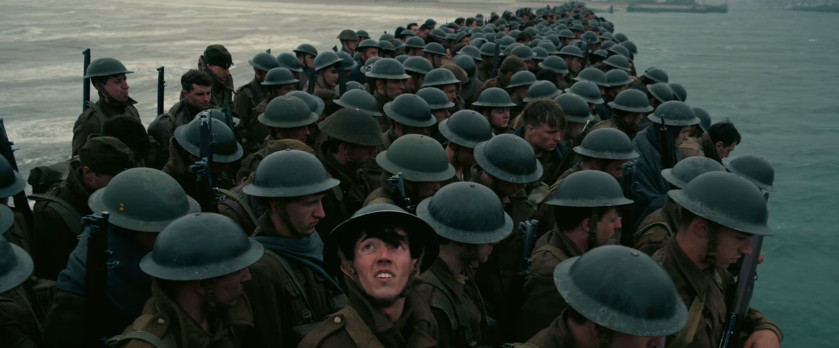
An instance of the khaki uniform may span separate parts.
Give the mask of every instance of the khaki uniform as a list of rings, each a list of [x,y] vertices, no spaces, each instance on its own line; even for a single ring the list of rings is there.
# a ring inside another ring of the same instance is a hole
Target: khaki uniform
[[[463,275],[456,275],[443,260],[438,258],[434,264],[421,275],[421,279],[427,284],[432,287],[430,299],[431,308],[439,328],[438,340],[441,347],[468,347],[481,344],[486,344],[487,332],[487,311],[482,298],[473,279]]]
[[[67,179],[50,189],[47,195],[57,198],[59,200],[40,199],[35,203],[33,211],[35,224],[34,229],[33,252],[33,258],[35,262],[35,275],[41,278],[52,279],[57,279],[58,273],[65,268],[69,256],[78,243],[78,238],[82,231],[80,221],[81,217],[92,213],[87,203],[89,197],[92,192],[88,191],[82,183],[81,168],[78,158],[74,158],[69,164]]]
[[[237,135],[239,139],[248,138],[246,134],[243,134],[239,131],[247,131],[250,123],[257,122],[256,118],[259,114],[252,112],[255,107],[267,98],[268,93],[265,87],[257,80],[253,79],[247,84],[238,88],[235,93],[233,108],[240,120],[239,126],[237,130]]]
[[[264,99],[253,107],[249,112],[251,115],[251,119],[247,121],[242,120],[238,126],[237,124],[237,137],[242,145],[246,155],[258,151],[260,147],[262,147],[270,133],[270,127],[259,122],[258,116],[264,113],[268,104],[273,98],[268,97]]]
[[[262,215],[268,208],[259,197],[252,196],[245,194],[242,190],[245,185],[250,182],[243,182],[235,187],[222,193],[227,197],[217,205],[218,213],[229,217],[239,224],[247,235],[253,235],[258,225],[258,217]]]
[[[332,229],[342,222],[348,219],[358,210],[362,207],[367,196],[372,190],[367,177],[362,170],[355,170],[346,167],[338,162],[332,155],[327,153],[323,149],[318,153],[318,157],[331,177],[340,180],[340,184],[326,192],[322,200],[322,204],[325,215],[325,217],[319,221],[318,228],[322,236],[326,236]]]
[[[397,202],[395,201],[392,193],[388,191],[383,187],[379,187],[370,193],[365,200],[363,206],[367,206],[373,204],[378,204],[383,203],[394,204],[402,207],[402,202]]]
[[[599,122],[593,126],[589,132],[590,133],[595,130],[603,128],[612,128],[617,129],[623,132],[631,139],[635,137],[637,130],[627,124],[616,118],[616,114],[612,113],[612,117],[606,120]]]
[[[689,309],[687,325],[681,332],[667,337],[667,347],[717,347],[723,332],[727,313],[726,303],[727,291],[734,282],[732,275],[725,269],[718,267],[705,271],[701,270],[688,258],[674,238],[665,243],[664,247],[652,257],[661,264],[671,277],[681,298]],[[779,327],[760,312],[750,308],[743,322],[743,332],[747,333],[767,329],[772,331],[778,335],[779,341],[783,341],[783,335]]]
[[[530,269],[530,275],[525,279],[523,294],[525,299],[522,305],[517,328],[517,339],[525,339],[532,336],[542,329],[547,327],[568,306],[554,285],[553,274],[554,270],[559,263],[573,257],[582,255],[582,253],[574,243],[562,232],[554,230],[539,238],[534,247]]]
[[[160,115],[149,125],[148,130],[149,135],[156,141],[158,145],[156,158],[158,159],[159,163],[155,165],[155,168],[160,168],[168,161],[170,139],[173,137],[175,129],[179,126],[190,123],[197,115],[201,111],[192,106],[185,100],[181,100],[170,108],[168,112]]]
[[[554,198],[561,182],[568,176],[574,173],[582,170],[579,165],[578,162],[574,167],[570,168],[561,174],[552,185],[548,188],[547,192],[539,202],[537,210],[531,218],[538,220],[539,222],[538,230],[540,235],[548,232],[553,229],[556,222],[553,210],[553,206],[546,204],[546,202]],[[534,195],[531,192],[531,197]]]
[[[139,114],[137,110],[134,106],[137,102],[129,98],[125,103],[109,102],[100,92],[100,99],[86,110],[80,114],[73,127],[72,151],[72,155],[77,155],[82,146],[86,143],[88,138],[92,135],[97,135],[102,133],[105,121],[113,117],[121,115],[127,115],[141,122]]]
[[[679,226],[677,206],[672,200],[668,199],[663,207],[654,211],[643,220],[639,226],[634,247],[646,253],[651,256],[657,251],[662,248],[667,241],[672,238]]]
[[[721,163],[721,160],[717,154],[716,148],[714,142],[710,137],[709,133],[705,133],[701,138],[696,138],[690,137],[678,147],[683,159],[684,158],[695,156],[703,156],[714,160]]]
[[[549,326],[541,330],[534,336],[527,340],[526,344],[520,345],[518,347],[543,348],[575,348],[576,344],[572,333],[567,326],[568,314],[564,309],[561,314],[554,319]]]
[[[0,295],[0,346],[14,348],[32,348],[39,347],[41,343],[41,328],[44,317],[43,311],[33,300],[34,295],[26,290],[26,286],[22,285],[1,294]]]
[[[293,327],[317,322],[346,305],[346,299],[335,281],[326,279],[326,273],[322,269],[318,271],[294,257],[285,254],[276,248],[272,248],[270,243],[263,243],[266,249],[265,255],[249,268],[253,278],[244,284],[245,293],[252,302],[259,305],[253,308],[255,327],[262,347],[295,347],[303,336],[294,333]],[[267,237],[286,240],[279,236],[266,213],[259,218],[260,225],[256,233],[260,238]],[[316,235],[309,238],[320,238]],[[322,250],[316,250],[319,255]]]
[[[220,318],[216,320],[210,319],[211,332],[207,332],[186,313],[181,309],[180,305],[168,296],[159,286],[156,281],[152,284],[152,297],[147,301],[140,317],[120,335],[109,340],[109,345],[113,347],[138,348],[170,347],[211,348],[234,348],[241,347],[239,329],[246,331],[253,326],[253,318],[250,301],[245,295],[240,296],[231,307],[219,310]],[[164,344],[156,346],[139,335],[143,333],[149,334]]]
[[[334,102],[335,99],[339,99],[340,97],[334,90],[324,87],[318,83],[316,83],[314,89],[313,94],[316,96],[321,98],[324,102],[325,107],[324,110],[324,114],[329,115],[340,108]]]
[[[509,85],[510,81],[506,76],[499,72],[498,76],[484,81],[483,85],[479,88],[472,101],[473,104],[479,98],[481,93],[485,90],[492,87],[497,87],[506,90],[506,86]]]
[[[393,100],[386,97],[387,96],[380,94],[377,90],[373,94],[375,100],[376,100],[378,107],[378,111],[382,113],[383,116],[379,117],[375,117],[379,123],[381,130],[386,130],[390,129],[392,125],[392,121],[384,112],[383,105]],[[385,150],[389,144],[384,147]]]
[[[392,322],[385,317],[376,306],[371,303],[368,297],[355,282],[348,280],[349,296],[349,304],[341,310],[327,318],[304,338],[298,347],[314,348],[318,347],[399,348],[414,348],[437,347],[438,328],[426,297],[415,288],[408,290],[402,315],[396,322]]]

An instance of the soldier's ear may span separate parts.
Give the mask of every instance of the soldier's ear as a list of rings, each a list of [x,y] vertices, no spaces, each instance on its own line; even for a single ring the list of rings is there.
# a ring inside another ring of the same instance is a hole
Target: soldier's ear
[[[349,261],[343,258],[340,259],[342,259],[340,267],[341,271],[347,276],[352,279],[355,279],[356,273],[355,269]]]
[[[580,222],[581,225],[580,226],[584,232],[589,233],[590,231],[590,222],[591,218],[589,217],[587,217]]]

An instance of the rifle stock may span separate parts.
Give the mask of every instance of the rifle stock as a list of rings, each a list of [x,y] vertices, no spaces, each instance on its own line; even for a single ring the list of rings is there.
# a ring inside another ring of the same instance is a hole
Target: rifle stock
[[[763,236],[753,236],[751,242],[752,254],[742,256],[742,263],[738,274],[736,286],[736,292],[729,305],[730,310],[725,323],[723,335],[720,341],[719,348],[739,347],[740,343],[740,336],[743,326],[743,320],[747,314],[754,287],[754,282],[756,279],[756,269],[761,248],[762,248]]]
[[[620,244],[629,247],[633,247],[634,243],[634,236],[635,218],[632,204],[622,206],[621,210],[621,229]],[[634,179],[634,173],[635,161],[624,163],[622,169],[623,177],[623,181],[622,185],[624,196],[628,198],[632,198],[632,187]]]
[[[86,111],[89,106],[90,98],[90,78],[83,78],[83,112]],[[88,48],[83,51],[83,76],[86,76],[88,67],[90,63],[91,59],[91,50]]]
[[[520,222],[518,227],[522,240],[522,255],[519,262],[518,274],[521,276],[525,276],[529,275],[529,269],[532,260],[531,256],[534,248],[538,231],[539,221],[534,219]]]
[[[102,340],[107,333],[102,332],[103,322],[107,320],[105,310],[107,278],[107,263],[110,257],[107,247],[109,212],[103,212],[99,214],[93,214],[82,218],[83,226],[87,226],[91,232],[88,234],[84,291],[84,320],[83,324],[84,330],[84,342],[89,346],[102,346]]]
[[[157,114],[160,115],[164,113],[164,102],[165,80],[165,66],[161,66],[157,68],[158,73],[157,86]]]
[[[401,202],[396,202],[409,212],[413,212],[415,208],[412,204],[411,199],[407,196],[404,185],[404,180],[401,172],[385,179],[385,182],[388,187],[390,192],[399,193]]]
[[[200,135],[199,160],[189,166],[189,171],[196,176],[196,182],[198,186],[198,199],[201,206],[201,210],[205,212],[217,212],[218,193],[218,189],[214,186],[212,177],[213,173],[212,169],[214,136],[212,130],[212,119],[207,112],[203,112],[198,115],[200,122]]]

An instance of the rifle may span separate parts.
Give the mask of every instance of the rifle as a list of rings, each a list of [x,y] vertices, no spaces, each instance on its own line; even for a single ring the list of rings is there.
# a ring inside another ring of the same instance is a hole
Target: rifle
[[[673,144],[668,133],[668,129],[664,122],[664,118],[662,118],[662,123],[660,127],[660,142],[661,148],[662,164],[663,168],[672,168],[675,163],[673,163],[673,155],[672,150]]]
[[[0,154],[7,160],[14,171],[19,172],[18,166],[14,154],[14,149],[11,147],[15,144],[9,140],[3,119],[0,117]],[[14,194],[13,199],[14,205],[16,210],[21,212],[24,216],[31,236],[31,232],[34,227],[34,216],[27,199],[25,190],[23,190]]]
[[[500,45],[499,43],[495,43],[495,45],[493,57],[493,71],[492,76],[497,78],[498,74],[500,65]]]
[[[534,219],[520,222],[518,227],[522,240],[522,249],[523,253],[519,261],[518,274],[520,276],[525,276],[529,275],[529,269],[532,260],[531,258],[538,231],[539,221]]]
[[[338,80],[339,92],[339,97],[345,93],[347,88],[346,83],[346,76],[345,78],[343,63],[337,65]]]
[[[404,180],[401,172],[396,174],[385,179],[385,183],[390,192],[399,193],[401,201],[396,203],[406,210],[410,212],[413,212],[415,208],[411,203],[411,199],[407,196],[404,185]]]
[[[311,68],[309,69],[308,70],[308,78],[307,93],[310,94],[314,95],[314,91],[315,85],[317,82],[316,74],[315,69]],[[340,79],[340,74],[339,77]]]
[[[157,86],[157,114],[160,115],[164,113],[164,96],[165,84],[164,73],[165,69],[163,65],[157,68],[158,73]]]
[[[224,108],[225,118],[225,123],[231,130],[234,129],[234,122],[231,108],[229,104],[225,104]]]
[[[106,334],[102,330],[102,323],[106,320],[105,309],[107,278],[107,263],[110,257],[110,253],[107,249],[107,244],[109,224],[109,212],[103,212],[99,214],[92,214],[82,218],[82,224],[90,229],[90,233],[88,234],[86,268],[84,290],[84,309],[83,320],[84,341],[89,347],[102,346],[102,340]]]
[[[89,106],[90,98],[90,78],[85,77],[83,80],[83,112],[86,111]],[[91,60],[91,50],[88,48],[83,51],[83,76],[87,76],[87,70]]]
[[[634,236],[635,218],[632,204],[621,206],[621,228],[620,245],[631,247],[634,245]],[[622,167],[623,193],[625,197],[632,197],[632,191],[636,161],[626,162]]]
[[[740,346],[740,332],[742,331],[743,319],[747,314],[750,301],[753,293],[754,283],[757,277],[756,269],[761,248],[762,248],[763,236],[752,236],[751,244],[752,248],[752,254],[741,257],[742,264],[737,278],[736,289],[736,293],[728,307],[732,309],[729,313],[725,323],[723,335],[720,341],[719,348],[727,348]]]
[[[201,206],[201,210],[205,212],[217,212],[218,194],[218,189],[214,186],[212,178],[213,170],[212,172],[213,150],[214,136],[212,130],[212,119],[206,111],[198,114],[200,121],[200,142],[199,155],[200,159],[194,163],[189,167],[189,171],[196,176],[196,181],[199,186],[198,195],[198,199]]]

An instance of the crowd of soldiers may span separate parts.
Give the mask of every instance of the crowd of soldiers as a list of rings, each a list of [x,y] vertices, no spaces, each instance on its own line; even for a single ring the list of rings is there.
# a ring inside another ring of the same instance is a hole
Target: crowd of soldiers
[[[233,56],[223,45],[209,45],[200,57],[198,68],[181,75],[181,100],[145,128],[128,92],[127,68],[113,57],[93,60],[85,73],[100,97],[74,123],[71,159],[62,180],[42,194],[33,194],[34,217],[26,220],[23,208],[0,205],[0,300],[0,347],[501,347],[718,347],[723,339],[736,287],[749,281],[737,271],[753,265],[763,237],[769,234],[766,203],[775,172],[763,158],[744,155],[722,163],[742,139],[730,121],[712,123],[707,111],[686,105],[687,92],[659,67],[635,73],[636,45],[610,23],[576,2],[557,6],[465,18],[440,26],[432,19],[372,38],[365,30],[342,30],[333,51],[320,52],[309,43],[276,57],[262,51],[249,60],[255,78],[236,89],[229,71]],[[734,340],[746,347],[779,347],[783,336],[778,326],[755,309],[746,310]],[[0,157],[0,197],[20,195],[26,184],[7,159]]]

